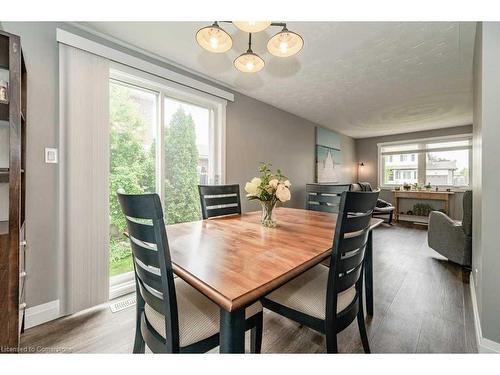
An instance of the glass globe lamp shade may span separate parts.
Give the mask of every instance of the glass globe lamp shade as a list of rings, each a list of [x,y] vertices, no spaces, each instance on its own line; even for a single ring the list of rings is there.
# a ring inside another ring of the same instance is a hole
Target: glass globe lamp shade
[[[222,53],[226,52],[231,49],[232,45],[232,38],[228,33],[218,26],[216,21],[213,25],[205,27],[199,30],[196,34],[196,39],[199,45],[206,50],[210,52],[217,53]]]
[[[303,48],[304,42],[302,38],[299,34],[292,32],[285,28],[283,30],[275,35],[268,41],[267,48],[270,53],[275,56],[280,57],[288,57],[296,54]]]
[[[247,51],[247,52],[243,54],[236,58],[234,62],[234,66],[240,71],[246,73],[255,73],[263,69],[265,64],[263,59],[259,56],[251,51]]]

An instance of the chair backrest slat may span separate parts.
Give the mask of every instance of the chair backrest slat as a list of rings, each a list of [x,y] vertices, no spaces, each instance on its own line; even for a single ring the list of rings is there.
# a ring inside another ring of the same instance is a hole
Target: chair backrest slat
[[[127,217],[127,227],[129,236],[133,237],[138,240],[149,243],[155,243],[155,238],[154,229],[152,224],[137,222]]]
[[[340,293],[350,288],[355,285],[358,281],[361,275],[362,268],[362,264],[360,264],[354,268],[347,273],[340,274],[336,282],[336,287],[335,289],[336,293]]]
[[[151,246],[143,242],[142,243],[136,239],[132,236],[130,236],[130,242],[131,246],[134,256],[138,259],[145,265],[154,267],[158,269],[160,268],[160,265],[158,257],[157,250]]]
[[[148,270],[138,263],[136,258],[135,270],[137,277],[141,280],[144,285],[149,287],[159,292],[159,293],[163,293],[163,288],[162,283],[161,276]]]
[[[164,303],[163,299],[158,296],[154,294],[144,285],[140,279],[137,280],[141,296],[148,305],[149,305],[156,311],[165,316],[165,312]]]
[[[323,212],[337,213],[339,210],[339,206],[342,193],[349,190],[350,185],[337,185],[315,184],[306,184],[306,209]]]
[[[118,199],[127,223],[127,228],[132,250],[137,293],[137,306],[138,316],[143,314],[145,302],[165,317],[166,346],[171,352],[179,349],[179,328],[176,293],[170,254],[160,198],[157,194],[130,195],[118,193]],[[144,314],[144,319],[148,319]]]
[[[365,246],[354,251],[347,253],[343,256],[339,262],[337,270],[340,273],[345,273],[357,267],[364,261]]]
[[[208,211],[209,213],[207,217],[208,218],[213,217],[217,217],[231,215],[238,214],[234,207],[224,207],[222,208],[215,208]]]
[[[347,232],[341,242],[339,248],[342,254],[364,247],[367,243],[369,231],[367,229],[357,232],[349,232],[358,235],[346,237]]]
[[[356,232],[362,230],[368,226],[371,220],[372,216],[371,212],[367,212],[369,213],[359,214],[347,217],[344,224],[344,230],[346,233],[351,232]]]
[[[205,197],[205,205],[208,207],[221,205],[238,204],[238,199],[236,194],[232,195],[209,197]]]
[[[327,203],[334,204],[338,206],[340,203],[341,197],[340,195],[336,195],[310,194],[308,197],[309,202]]]
[[[240,188],[238,184],[231,185],[198,185],[203,220],[213,217],[230,215],[241,214]]]

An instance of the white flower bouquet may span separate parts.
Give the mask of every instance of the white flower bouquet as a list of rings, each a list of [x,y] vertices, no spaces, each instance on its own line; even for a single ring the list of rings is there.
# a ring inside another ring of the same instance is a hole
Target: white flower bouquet
[[[261,221],[263,226],[268,227],[276,227],[276,222],[272,216],[273,210],[278,202],[284,203],[291,199],[291,194],[290,190],[291,184],[289,180],[282,173],[279,168],[274,175],[270,168],[271,164],[262,163],[259,169],[261,176],[253,178],[251,181],[246,183],[245,190],[247,193],[246,197],[250,200],[260,200],[262,207],[262,217]]]

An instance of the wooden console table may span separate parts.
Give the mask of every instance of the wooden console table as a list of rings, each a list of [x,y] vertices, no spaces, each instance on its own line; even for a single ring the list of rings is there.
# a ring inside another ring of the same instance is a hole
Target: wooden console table
[[[392,190],[395,200],[395,215],[394,219],[397,221],[409,221],[421,223],[427,223],[428,219],[427,217],[412,215],[404,215],[400,214],[400,199],[434,200],[440,201],[444,201],[444,213],[449,215],[449,197],[454,194],[454,192],[440,191],[418,191],[413,190],[409,191],[399,190],[400,191]]]

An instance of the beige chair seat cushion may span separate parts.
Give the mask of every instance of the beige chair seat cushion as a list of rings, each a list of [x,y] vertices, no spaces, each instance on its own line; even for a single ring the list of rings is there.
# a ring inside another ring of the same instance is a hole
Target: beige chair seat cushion
[[[326,294],[329,268],[321,264],[319,264],[268,295],[266,298],[284,306],[311,316],[324,320],[326,311]],[[356,294],[354,286],[338,294],[337,307],[337,314],[345,309],[354,299]]]
[[[175,284],[178,310],[180,347],[184,347],[207,338],[219,332],[220,318],[220,307],[214,303],[204,295],[188,284],[180,278],[175,278]],[[145,308],[145,314],[150,324],[161,336],[165,337],[165,319],[163,315],[159,313],[146,303]],[[257,302],[246,309],[246,319],[252,316],[263,310],[260,302]]]

